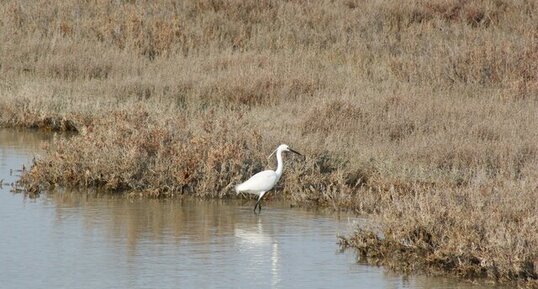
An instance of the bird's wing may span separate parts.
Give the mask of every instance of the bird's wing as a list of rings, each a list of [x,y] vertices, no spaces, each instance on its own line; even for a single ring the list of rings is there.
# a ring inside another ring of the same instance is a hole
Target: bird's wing
[[[246,181],[237,187],[238,191],[243,191],[247,192],[249,191],[256,192],[267,191],[271,189],[276,184],[277,176],[275,172],[271,170],[267,170],[258,173],[254,175]]]

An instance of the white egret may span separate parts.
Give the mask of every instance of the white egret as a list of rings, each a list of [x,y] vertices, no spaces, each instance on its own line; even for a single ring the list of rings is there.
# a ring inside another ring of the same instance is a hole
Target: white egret
[[[276,171],[270,170],[266,170],[258,173],[249,178],[248,180],[240,184],[235,187],[237,194],[242,193],[248,193],[257,195],[258,199],[256,203],[254,209],[254,213],[259,206],[259,211],[261,211],[261,201],[265,194],[274,187],[279,180],[283,173],[283,169],[282,152],[286,152],[289,151],[297,154],[303,156],[299,152],[295,151],[285,144],[281,144],[269,157],[271,157],[276,151],[277,163],[277,167]]]

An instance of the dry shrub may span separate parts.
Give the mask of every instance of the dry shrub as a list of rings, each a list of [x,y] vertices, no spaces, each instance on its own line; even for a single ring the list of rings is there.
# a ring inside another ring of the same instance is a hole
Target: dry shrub
[[[123,191],[142,192],[154,197],[187,193],[199,196],[224,196],[233,192],[233,184],[261,167],[255,152],[259,151],[260,141],[255,132],[243,134],[231,128],[241,122],[237,118],[234,122],[229,118],[224,120],[207,113],[200,115],[203,128],[193,127],[187,123],[184,117],[173,118],[156,121],[143,107],[134,112],[120,111],[90,127],[85,127],[80,135],[60,140],[54,144],[56,152],[35,163],[31,172],[25,175],[22,180],[34,193],[56,186],[102,188],[109,191]]]
[[[282,79],[271,76],[249,76],[244,79],[220,79],[215,83],[205,88],[200,92],[201,98],[213,104],[220,104],[226,107],[269,105],[273,105],[283,101],[293,101],[301,97],[310,96],[318,89],[318,85],[313,81],[306,80],[299,78]]]
[[[361,108],[351,103],[339,100],[336,100],[329,103],[315,106],[308,114],[302,124],[302,134],[315,133],[317,132],[326,134],[333,130],[337,130],[343,132],[351,132],[362,126],[364,126],[369,119],[368,112],[361,110]]]
[[[326,152],[322,152],[319,154],[313,155],[309,155],[308,159],[293,165],[287,170],[286,175],[283,179],[282,184],[290,194],[291,200],[297,203],[308,203],[316,205],[322,205],[337,208],[345,203],[351,195],[350,187],[346,185],[344,177],[342,175],[342,169],[347,165],[341,160],[336,159]]]
[[[501,186],[495,185],[472,186],[454,190],[442,190],[415,186],[413,200],[396,194],[379,217],[382,221],[382,234],[376,234],[370,230],[358,229],[353,236],[341,239],[341,245],[357,247],[361,258],[401,270],[414,271],[427,269],[442,272],[449,271],[461,277],[470,278],[488,277],[499,281],[514,280],[537,280],[537,273],[535,265],[537,240],[531,228],[535,227],[538,221],[536,214],[536,199],[529,194],[527,190],[536,191],[537,185],[534,180],[529,183],[512,183]]]
[[[0,105],[2,109],[2,114],[0,117],[0,122],[5,126],[15,127],[38,128],[52,131],[77,132],[80,125],[87,123],[87,120],[79,114],[71,114],[67,116],[54,112],[49,111],[45,113],[39,110],[39,104],[25,98],[20,98],[15,101],[4,101],[0,100]]]
[[[418,82],[423,85],[434,82],[441,86],[455,83],[478,83],[482,85],[499,85],[514,89],[511,95],[530,97],[536,96],[536,43],[534,39],[536,30],[531,17],[537,8],[531,1],[416,1],[364,3],[345,1],[340,5],[326,5],[319,3],[236,1],[197,3],[180,3],[170,2],[155,4],[145,2],[101,1],[90,5],[74,1],[58,3],[42,0],[22,5],[15,1],[4,2],[2,11],[5,16],[2,20],[4,51],[1,55],[4,73],[16,67],[28,72],[36,71],[36,66],[50,62],[50,67],[43,67],[53,77],[63,78],[84,77],[100,79],[110,77],[111,71],[120,70],[123,61],[110,59],[100,64],[102,55],[128,54],[131,59],[141,58],[154,61],[160,58],[171,59],[178,56],[199,56],[206,57],[220,53],[274,53],[284,49],[303,58],[310,55],[327,56],[331,62],[342,64],[358,62],[362,78],[378,81],[393,77],[401,81]],[[306,68],[312,71],[326,69],[330,63]],[[50,54],[65,56],[65,60],[50,59]],[[57,52],[72,43],[73,48]],[[82,54],[81,60],[71,60]]]
[[[430,21],[441,20],[448,23],[455,24],[466,24],[472,27],[487,26],[498,23],[501,18],[505,16],[506,11],[509,5],[506,1],[469,1],[459,0],[439,1],[416,1],[382,2],[381,6],[386,9],[388,19],[396,19],[396,21],[405,23],[407,25],[423,24]]]

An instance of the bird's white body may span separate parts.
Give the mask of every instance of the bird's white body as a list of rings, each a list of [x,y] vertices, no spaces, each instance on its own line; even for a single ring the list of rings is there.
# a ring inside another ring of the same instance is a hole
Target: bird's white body
[[[236,192],[239,193],[243,192],[246,193],[254,194],[259,196],[259,198],[263,198],[263,195],[274,187],[280,178],[281,175],[278,175],[275,171],[271,170],[265,170],[254,175],[246,181],[236,186]]]
[[[291,149],[286,145],[282,144],[275,150],[277,158],[277,168],[275,171],[271,170],[266,170],[258,173],[249,178],[248,180],[240,184],[235,187],[237,193],[248,193],[253,194],[258,196],[258,200],[254,209],[259,205],[261,200],[266,193],[274,187],[279,180],[282,175],[283,171],[283,167],[282,154],[283,151],[291,151],[300,155],[299,153]],[[261,204],[260,209],[261,211]]]

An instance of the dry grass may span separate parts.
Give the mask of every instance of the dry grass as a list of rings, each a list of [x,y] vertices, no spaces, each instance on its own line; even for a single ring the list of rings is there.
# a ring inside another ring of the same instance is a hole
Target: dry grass
[[[88,187],[157,197],[188,194],[204,197],[232,197],[232,185],[268,164],[264,157],[283,141],[307,154],[308,160],[288,162],[278,194],[300,205],[324,205],[370,214],[382,221],[383,238],[362,229],[342,243],[354,246],[372,261],[407,270],[422,269],[452,272],[465,278],[486,277],[501,281],[519,281],[528,286],[536,285],[538,261],[537,217],[538,181],[538,5],[533,1],[498,0],[494,1],[246,1],[95,1],[3,1],[0,5],[0,125],[32,127],[79,132],[73,137],[56,141],[47,157],[37,161],[23,180],[30,191],[35,193],[55,186]]]

